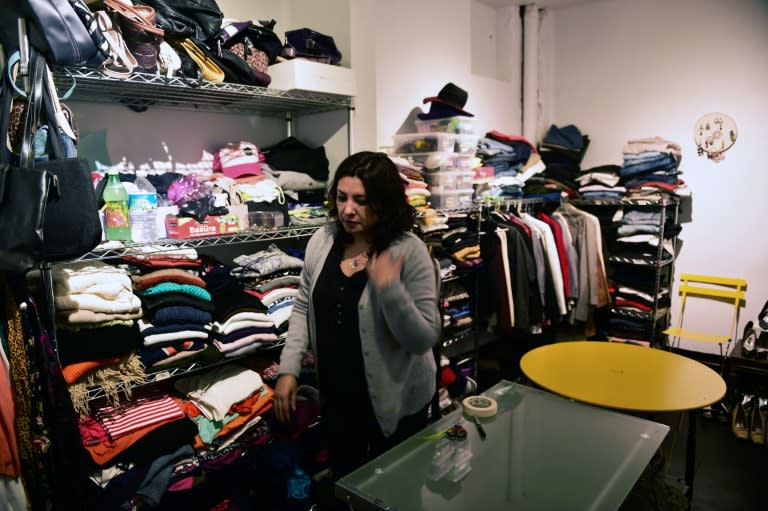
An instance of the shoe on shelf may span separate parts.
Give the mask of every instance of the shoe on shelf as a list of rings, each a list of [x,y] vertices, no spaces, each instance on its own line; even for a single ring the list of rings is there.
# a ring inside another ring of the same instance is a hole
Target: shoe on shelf
[[[752,410],[750,421],[750,439],[754,444],[765,445],[766,412],[767,412],[766,406],[768,403],[768,398],[758,397],[758,403]]]
[[[756,349],[757,334],[753,327],[753,322],[749,321],[744,328],[744,335],[743,335],[741,348],[742,356],[746,358],[749,358],[755,355]]]
[[[713,415],[719,422],[726,423],[729,421],[731,414],[731,410],[729,406],[725,401],[721,400],[712,407]]]
[[[733,408],[732,415],[732,419],[731,424],[733,433],[737,438],[747,440],[749,437],[749,429],[748,418],[743,404],[740,402]]]

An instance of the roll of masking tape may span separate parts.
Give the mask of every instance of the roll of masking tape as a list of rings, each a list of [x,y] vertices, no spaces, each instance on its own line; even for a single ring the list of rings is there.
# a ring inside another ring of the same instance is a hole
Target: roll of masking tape
[[[491,398],[481,395],[477,396],[466,397],[462,402],[463,408],[467,414],[479,417],[491,417],[497,413],[497,402]]]

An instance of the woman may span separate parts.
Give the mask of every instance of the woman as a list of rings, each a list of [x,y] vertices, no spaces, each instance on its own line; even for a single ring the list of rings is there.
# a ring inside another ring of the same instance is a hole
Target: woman
[[[314,234],[307,245],[304,270],[290,320],[286,343],[281,354],[279,376],[276,386],[274,410],[279,421],[288,423],[296,407],[297,382],[304,353],[311,347],[316,357],[318,385],[323,403],[324,424],[328,434],[329,462],[336,478],[341,477],[428,425],[427,408],[435,389],[436,365],[431,349],[438,340],[441,321],[437,306],[437,283],[434,265],[424,243],[410,231],[413,224],[413,209],[407,202],[402,181],[394,164],[384,153],[360,152],[345,159],[336,171],[329,193],[329,216],[334,221]]]

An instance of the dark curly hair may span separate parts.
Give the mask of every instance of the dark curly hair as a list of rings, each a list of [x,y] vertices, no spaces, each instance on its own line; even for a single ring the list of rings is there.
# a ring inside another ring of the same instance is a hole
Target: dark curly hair
[[[328,193],[328,213],[339,228],[338,235],[343,242],[352,242],[352,236],[343,229],[336,205],[336,197],[339,180],[345,177],[355,177],[361,180],[365,190],[368,210],[375,214],[378,220],[372,228],[372,253],[378,253],[387,248],[392,241],[404,232],[412,230],[415,216],[414,208],[408,203],[404,190],[404,183],[399,174],[397,167],[386,154],[379,152],[362,151],[351,155],[341,162],[336,171]]]

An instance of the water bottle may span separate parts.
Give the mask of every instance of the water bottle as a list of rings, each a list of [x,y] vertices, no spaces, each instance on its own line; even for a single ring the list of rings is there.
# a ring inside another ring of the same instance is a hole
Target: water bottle
[[[106,233],[107,240],[112,240],[129,241],[131,237],[128,209],[128,194],[123,184],[120,182],[117,170],[112,169],[108,171],[108,181],[103,193],[105,215]]]
[[[129,196],[129,210],[131,229],[131,238],[133,242],[144,243],[152,242],[157,239],[156,212],[158,201],[157,194],[155,189],[146,176],[148,174],[143,170],[136,170],[135,189]]]

